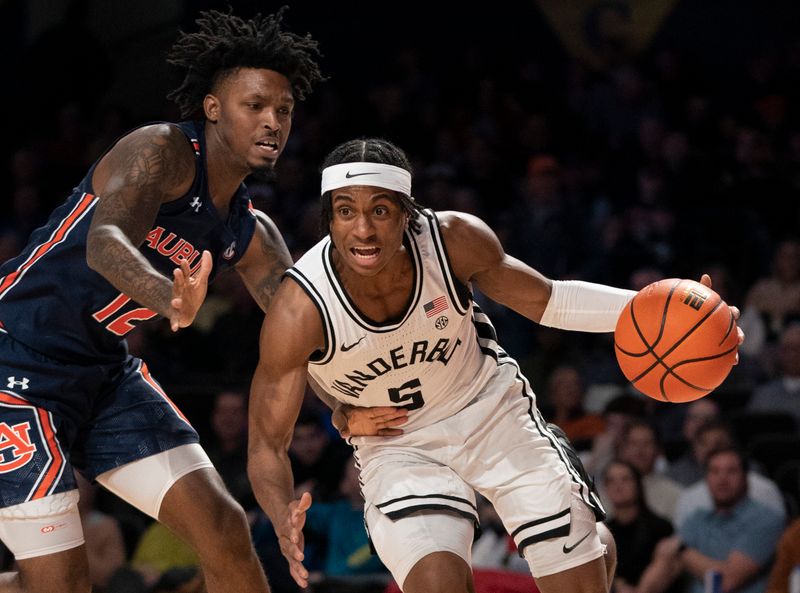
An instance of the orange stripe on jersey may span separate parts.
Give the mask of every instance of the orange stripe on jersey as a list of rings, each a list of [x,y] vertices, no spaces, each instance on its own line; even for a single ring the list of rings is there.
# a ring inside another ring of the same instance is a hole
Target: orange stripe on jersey
[[[94,195],[86,193],[76,206],[62,222],[53,234],[50,239],[36,248],[25,262],[16,270],[8,275],[0,281],[0,297],[32,266],[49,251],[64,239],[69,231],[82,216],[95,199]]]
[[[51,422],[49,413],[45,410],[41,409],[37,409],[41,427],[45,437],[45,443],[52,457],[51,462],[41,482],[34,492],[31,498],[34,499],[40,498],[49,494],[60,476],[64,465],[64,459],[59,446],[56,440],[56,432]]]
[[[0,402],[5,404],[12,405],[26,406],[33,407],[31,403],[24,399],[8,392],[4,391],[0,391]]]
[[[191,426],[191,424],[181,411],[174,403],[150,374],[146,364],[142,361],[140,369],[141,374],[147,383],[162,396],[165,400],[184,421]]]

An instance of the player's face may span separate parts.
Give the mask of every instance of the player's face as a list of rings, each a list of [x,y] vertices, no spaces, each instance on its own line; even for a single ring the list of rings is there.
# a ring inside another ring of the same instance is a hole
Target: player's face
[[[207,96],[206,115],[211,122],[216,122],[216,128],[233,161],[242,164],[249,173],[258,173],[272,170],[287,141],[291,128],[294,104],[290,81],[280,73],[268,69],[241,68],[227,75],[216,87],[210,103]]]
[[[330,234],[339,255],[345,265],[360,275],[371,276],[381,271],[401,249],[406,222],[406,215],[400,204],[399,198],[395,191],[369,186],[351,186],[332,191],[332,218],[330,226]]]

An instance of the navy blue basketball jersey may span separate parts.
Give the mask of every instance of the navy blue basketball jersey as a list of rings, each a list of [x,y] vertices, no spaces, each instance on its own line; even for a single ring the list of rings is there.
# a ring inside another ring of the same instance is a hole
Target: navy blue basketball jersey
[[[98,201],[90,183],[99,158],[66,202],[54,211],[45,226],[35,230],[21,255],[0,265],[0,327],[16,340],[57,360],[68,362],[112,361],[124,359],[128,351],[124,337],[138,322],[156,317],[156,313],[133,301],[88,267],[86,260],[86,239],[94,209]],[[213,267],[210,279],[234,265],[245,252],[253,236],[256,220],[245,185],[241,185],[232,199],[227,219],[223,220],[212,203],[207,180],[204,122],[177,123],[195,152],[195,179],[188,193],[180,198],[162,205],[152,228],[140,248],[141,253],[159,271],[171,279],[173,270],[186,260],[193,272],[199,266],[203,249],[211,251]]]

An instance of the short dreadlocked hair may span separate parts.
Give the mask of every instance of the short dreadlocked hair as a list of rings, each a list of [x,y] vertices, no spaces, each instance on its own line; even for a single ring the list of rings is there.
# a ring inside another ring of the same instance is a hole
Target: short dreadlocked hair
[[[408,158],[404,151],[389,141],[378,138],[362,138],[345,142],[333,149],[324,159],[321,170],[337,164],[356,162],[368,162],[392,165],[404,169],[413,175],[412,167]],[[408,195],[397,192],[400,197],[400,205],[409,218],[409,228],[417,234],[422,230],[417,217],[423,207]],[[322,196],[320,230],[323,236],[327,234],[333,217],[332,208],[332,191],[327,191]]]
[[[308,34],[301,36],[281,29],[283,16],[288,7],[284,6],[276,14],[264,16],[258,14],[250,20],[245,20],[228,12],[212,10],[202,12],[196,22],[200,31],[193,33],[182,33],[169,52],[167,62],[181,69],[185,75],[181,84],[167,96],[180,107],[182,117],[191,117],[201,110],[204,98],[221,78],[239,68],[254,68],[275,70],[288,78],[294,95],[302,101],[311,91],[313,84],[324,79],[315,60],[321,55],[318,49],[318,43]]]

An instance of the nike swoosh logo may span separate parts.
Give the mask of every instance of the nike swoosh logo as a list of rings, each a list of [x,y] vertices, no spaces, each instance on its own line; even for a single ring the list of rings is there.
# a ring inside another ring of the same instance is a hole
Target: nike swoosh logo
[[[592,533],[588,531],[584,536],[572,545],[570,546],[564,543],[562,551],[566,554],[570,553]]]
[[[366,336],[362,336],[358,341],[352,344],[348,345],[343,344],[341,348],[341,352],[346,352],[350,350],[359,344]]]
[[[345,176],[348,179],[360,176],[369,175],[373,175],[380,174],[377,172],[368,172],[352,174],[348,171]]]

